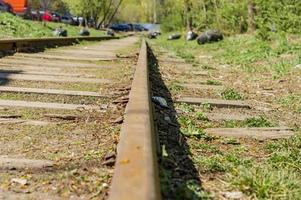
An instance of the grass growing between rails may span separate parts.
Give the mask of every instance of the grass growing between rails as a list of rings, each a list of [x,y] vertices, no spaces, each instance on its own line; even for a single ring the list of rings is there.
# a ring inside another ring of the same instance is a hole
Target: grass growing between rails
[[[60,23],[56,23],[48,22],[45,25],[43,22],[39,22],[35,21],[25,20],[19,17],[6,13],[0,13],[0,39],[15,38],[34,38],[49,37],[53,37],[53,30],[61,26],[68,31],[68,36],[79,36],[80,27],[68,25]],[[100,36],[104,35],[104,32],[92,29],[89,29],[91,36]]]
[[[208,194],[209,199],[221,199],[224,191],[241,191],[244,195],[243,199],[301,199],[301,154],[300,150],[301,140],[301,132],[299,129],[295,136],[289,139],[284,139],[273,141],[267,141],[259,143],[251,139],[238,139],[232,138],[214,137],[206,133],[203,128],[202,122],[208,123],[206,116],[200,111],[198,107],[185,104],[178,104],[177,109],[185,113],[178,117],[178,121],[181,126],[181,131],[183,135],[187,140],[190,147],[190,153],[203,179],[203,185],[206,191],[212,194]],[[256,118],[250,118],[240,122],[232,122],[231,127],[270,127],[275,125],[263,116]]]
[[[167,40],[168,34],[162,34],[155,42],[161,46],[173,52],[178,56],[183,58],[187,61],[193,63],[201,62],[204,60],[212,59],[217,64],[227,64],[231,66],[238,66],[245,71],[252,73],[253,72],[271,72],[275,76],[281,76],[289,73],[290,69],[300,63],[301,59],[301,48],[300,44],[301,38],[297,36],[293,36],[273,35],[271,41],[263,41],[258,39],[253,35],[242,35],[227,37],[222,41],[215,43],[211,43],[203,45],[198,45],[196,41],[186,41],[183,34],[179,40]],[[291,57],[286,57],[289,53]],[[209,58],[205,57],[209,55]]]
[[[225,197],[225,193],[241,191],[243,195],[242,199],[301,199],[301,171],[300,167],[301,155],[300,149],[301,145],[301,109],[300,105],[301,49],[300,45],[301,37],[294,35],[273,35],[270,41],[261,41],[254,35],[240,35],[227,37],[221,42],[202,45],[198,45],[196,41],[186,42],[184,38],[172,41],[167,40],[168,34],[164,34],[155,40],[149,42],[159,49],[165,49],[193,64],[190,69],[210,72],[208,76],[192,75],[174,75],[173,70],[174,63],[166,66],[168,70],[164,71],[164,67],[162,63],[162,70],[166,75],[168,81],[177,83],[178,78],[188,84],[197,83],[211,85],[221,85],[225,88],[220,91],[211,91],[195,90],[193,95],[203,98],[215,98],[229,100],[241,100],[249,103],[252,109],[228,109],[216,108],[205,104],[200,106],[184,104],[176,104],[177,120],[180,127],[179,131],[189,147],[187,151],[200,175],[202,191],[208,196],[198,195],[199,199],[231,199]],[[216,137],[207,132],[206,128],[227,128],[278,127],[280,126],[290,127],[294,130],[295,136],[285,139],[260,141],[250,138]],[[249,117],[244,120],[211,120],[210,115],[219,113],[230,116],[236,114]],[[174,86],[169,88],[174,97],[184,95],[186,91]]]

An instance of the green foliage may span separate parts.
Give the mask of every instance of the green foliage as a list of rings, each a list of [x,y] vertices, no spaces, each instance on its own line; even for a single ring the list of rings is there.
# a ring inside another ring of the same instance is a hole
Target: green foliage
[[[177,191],[176,192],[176,200],[195,200],[204,199],[204,200],[208,199],[212,199],[212,196],[208,193],[204,192],[201,187],[201,183],[200,183],[195,180],[188,180],[188,181],[181,185]]]
[[[231,100],[242,100],[243,98],[244,97],[232,88],[228,88],[224,90],[221,94],[221,96],[224,98],[222,99]]]
[[[174,82],[170,84],[169,88],[174,91],[182,91],[184,89],[183,86],[182,86],[178,83],[176,82]]]
[[[25,20],[19,17],[6,13],[0,13],[0,38],[31,38],[52,37],[53,35],[53,30],[58,27],[60,26],[68,31],[68,36],[78,36],[79,32],[79,27],[58,23],[45,23],[33,21]],[[97,30],[92,29],[90,30],[91,36],[99,36],[103,35],[104,32]]]
[[[262,116],[258,117],[255,117],[246,119],[244,123],[247,127],[271,127],[274,125],[271,122],[264,117]]]
[[[279,102],[284,106],[289,108],[298,113],[301,113],[301,94],[297,95],[298,94],[294,95],[289,95],[280,99]]]
[[[225,126],[229,128],[244,127],[272,127],[277,125],[273,123],[269,121],[269,120],[262,116],[259,117],[255,117],[249,118],[245,120],[241,121],[231,120],[225,121]]]
[[[198,111],[197,113],[196,111],[195,118],[198,120],[205,121],[209,121],[208,117],[202,112]]]
[[[184,136],[189,137],[195,138],[208,140],[212,140],[214,138],[203,131],[205,130],[198,128],[192,118],[189,118],[184,116],[180,116],[179,118],[178,116],[178,121],[181,126],[181,132]]]
[[[0,37],[10,38],[11,37],[43,37],[52,36],[52,32],[49,28],[42,25],[42,24],[43,23],[26,21],[20,18],[7,13],[0,13]]]
[[[258,166],[251,168],[245,168],[241,167],[237,169],[237,173],[230,175],[229,178],[231,181],[231,185],[236,188],[255,199],[300,199],[301,195],[301,182],[297,173],[291,171],[285,170],[278,171],[273,169],[269,166]]]
[[[161,8],[159,12],[163,30],[168,31],[183,30],[187,25],[187,19],[191,18],[193,27],[198,30],[201,31],[214,28],[222,31],[227,34],[244,33],[248,31],[248,22],[249,18],[248,13],[248,0],[184,0],[166,0],[162,3],[158,3]],[[301,27],[301,2],[294,0],[281,1],[269,0],[253,0],[254,8],[255,26],[256,24],[258,38],[265,40],[270,40],[272,32],[300,33]],[[190,5],[188,11],[185,7],[185,5]]]
[[[176,30],[182,30],[183,28],[184,20],[183,1],[181,0],[166,0],[160,5],[161,21],[161,29],[166,32],[168,32]]]
[[[194,112],[195,110],[193,106],[185,103],[180,103],[182,104],[178,104],[177,108],[184,112],[189,113],[190,112]]]
[[[215,80],[207,80],[206,84],[207,83],[209,85],[221,85],[223,84],[219,81]]]
[[[233,172],[238,166],[242,166],[249,167],[252,165],[252,160],[251,160],[247,158],[243,158],[241,157],[239,152],[237,151],[232,151],[234,152],[224,153],[226,154],[221,153],[210,156],[199,156],[196,161],[204,172]]]

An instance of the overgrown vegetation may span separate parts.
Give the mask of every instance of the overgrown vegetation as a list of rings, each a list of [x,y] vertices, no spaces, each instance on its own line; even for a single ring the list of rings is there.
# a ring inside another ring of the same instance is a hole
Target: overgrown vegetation
[[[254,34],[247,34],[228,37],[223,41],[200,46],[195,42],[188,42],[183,39],[167,41],[167,33],[152,42],[177,54],[176,55],[185,59],[186,55],[193,54],[194,60],[190,63],[198,63],[192,66],[194,70],[210,70],[210,79],[205,83],[211,85],[219,84],[213,80],[218,80],[227,88],[221,92],[216,92],[222,98],[232,100],[246,99],[251,102],[256,102],[258,106],[265,108],[279,108],[279,110],[259,111],[253,113],[255,117],[250,117],[243,121],[229,120],[215,122],[208,120],[206,114],[220,111],[205,104],[201,106],[182,104],[176,104],[179,111],[178,121],[183,135],[187,140],[193,160],[202,176],[201,180],[205,182],[206,188],[216,199],[221,199],[218,192],[231,191],[242,191],[246,199],[300,199],[301,174],[300,169],[300,141],[301,135],[298,115],[301,111],[300,102],[299,82],[301,57],[300,52],[300,36],[280,34],[271,31],[270,36],[271,40],[262,40]],[[207,133],[205,128],[223,127],[227,128],[258,127],[277,127],[280,126],[289,126],[297,130],[295,138],[261,142],[250,139],[228,138],[223,137],[217,138]],[[179,91],[174,94],[179,95]],[[243,110],[242,115],[246,114]]]
[[[293,0],[282,1],[266,0],[203,0],[199,1],[195,0],[166,0],[161,2],[159,12],[159,16],[163,23],[163,29],[167,31],[182,30],[186,27],[192,27],[200,31],[203,30],[212,28],[219,29],[225,33],[229,34],[251,32],[257,29],[257,36],[264,40],[270,39],[269,33],[274,32],[280,32],[284,31],[288,33],[299,33],[301,29],[300,12],[301,14],[301,2]]]
[[[247,120],[239,121],[233,120],[225,121],[225,127],[231,128],[242,127],[272,127],[277,125],[273,123],[269,121],[269,120],[262,116],[259,117],[254,117],[245,119]]]
[[[224,90],[221,94],[221,96],[224,98],[222,99],[229,100],[242,100],[243,98],[243,96],[232,88],[228,88]]]

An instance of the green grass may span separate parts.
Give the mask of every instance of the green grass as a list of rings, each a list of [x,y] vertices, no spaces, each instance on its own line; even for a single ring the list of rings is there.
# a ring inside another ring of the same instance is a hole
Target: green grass
[[[248,168],[241,166],[234,172],[229,175],[229,180],[232,186],[233,187],[242,191],[255,199],[301,199],[301,156],[300,152],[301,140],[301,136],[300,134],[290,139],[286,139],[276,142],[269,142],[266,146],[266,152],[269,156],[265,160],[265,162],[256,164],[253,168]]]
[[[263,116],[259,116],[261,117],[255,117],[249,118],[245,120],[241,121],[231,120],[225,121],[225,127],[229,128],[246,127],[250,127],[248,128],[255,127],[271,127],[276,126],[276,124],[271,122]]]
[[[284,75],[290,72],[295,65],[300,64],[300,53],[301,47],[298,43],[294,43],[286,39],[286,37],[277,35],[272,35],[272,41],[263,41],[258,39],[253,35],[242,35],[227,37],[222,41],[203,45],[198,45],[196,41],[192,41],[188,42],[183,39],[169,41],[166,39],[169,34],[165,33],[156,40],[150,42],[153,43],[160,44],[160,46],[173,52],[187,61],[194,63],[202,62],[204,59],[209,60],[206,58],[199,58],[200,55],[211,56],[211,60],[217,64],[227,64],[232,67],[237,67],[237,69],[249,73],[260,72],[271,73],[275,78],[279,78]],[[291,54],[295,56],[291,59],[281,58],[282,54]],[[206,70],[210,69],[214,69],[215,66],[211,66],[207,64],[200,67]],[[280,61],[275,62],[275,58]]]
[[[202,139],[208,140],[212,140],[214,137],[209,135],[206,133],[205,133],[203,129],[197,126],[195,119],[186,117],[184,116],[179,116],[178,119],[179,124],[181,125],[181,129],[180,130],[183,135],[187,137]]]
[[[291,94],[293,95],[289,95],[280,99],[279,102],[284,106],[292,110],[297,113],[301,113],[301,94]]]
[[[205,185],[209,179],[209,190],[214,192],[234,191],[240,191],[244,193],[247,199],[285,199],[297,200],[301,199],[301,131],[297,129],[296,136],[292,138],[261,142],[251,139],[240,139],[217,137],[213,137],[203,132],[209,122],[211,127],[273,127],[278,125],[275,121],[264,116],[255,117],[240,121],[208,122],[205,114],[198,110],[206,111],[212,108],[206,104],[198,107],[184,104],[176,104],[177,108],[183,112],[177,117],[181,130],[188,144],[190,153],[195,165],[202,176]],[[186,60],[194,57],[193,63],[201,62],[195,66],[205,70],[214,69],[219,69],[220,65],[228,65],[229,67],[221,69],[235,73],[244,81],[257,81],[258,85],[262,86],[261,81],[275,83],[274,79],[283,80],[283,88],[287,87],[286,83],[292,83],[292,87],[295,87],[296,77],[301,73],[294,66],[301,63],[300,49],[301,50],[299,35],[289,40],[282,36],[272,35],[270,41],[260,41],[253,35],[242,35],[227,37],[223,41],[199,46],[195,41],[187,42],[183,39],[172,41],[165,40],[168,34],[164,34],[156,40],[150,42],[175,53]],[[279,103],[293,113],[301,113],[301,95],[295,92],[281,97],[277,96],[273,103]],[[222,98],[229,100],[241,100],[245,97],[234,88],[227,88],[221,94]],[[207,84],[218,85],[215,81],[209,80]],[[277,85],[267,85],[280,89]],[[226,188],[219,187],[221,185]]]
[[[22,18],[6,13],[0,13],[0,39],[9,38],[34,38],[49,37],[53,37],[53,30],[61,26],[68,31],[68,36],[78,36],[79,30],[80,32],[80,27],[67,25],[66,24],[58,23],[53,23],[49,22],[44,24],[43,22],[32,21],[28,20],[23,20]],[[91,36],[99,36],[104,35],[104,32],[92,29],[88,30],[90,31]]]
[[[177,82],[173,82],[169,85],[169,89],[172,91],[178,92],[183,90],[185,88],[182,86]]]
[[[224,90],[221,94],[222,98],[226,100],[243,100],[243,96],[232,88],[228,88]]]
[[[208,80],[205,82],[209,85],[221,85],[223,84],[219,81],[215,80]]]

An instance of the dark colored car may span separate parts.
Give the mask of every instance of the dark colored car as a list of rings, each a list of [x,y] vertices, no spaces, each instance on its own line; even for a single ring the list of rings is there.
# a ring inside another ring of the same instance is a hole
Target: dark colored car
[[[148,29],[147,29],[140,24],[130,24],[132,23],[128,24],[131,28],[131,31],[141,32],[144,31],[148,31]]]
[[[131,31],[131,27],[127,24],[114,24],[108,27],[108,28],[113,30],[116,31],[123,31],[124,32]]]
[[[3,2],[5,1],[0,0],[0,12],[6,12],[13,13],[13,9],[11,5],[7,3]]]
[[[45,12],[43,11],[31,11],[29,15],[25,16],[25,19],[30,19],[36,21],[41,21],[42,19],[42,17]]]
[[[74,25],[76,25],[76,23],[71,16],[65,16],[67,15],[61,17],[61,22],[65,24]]]

